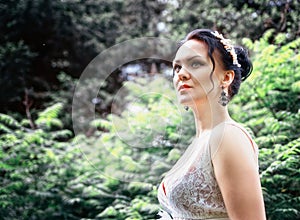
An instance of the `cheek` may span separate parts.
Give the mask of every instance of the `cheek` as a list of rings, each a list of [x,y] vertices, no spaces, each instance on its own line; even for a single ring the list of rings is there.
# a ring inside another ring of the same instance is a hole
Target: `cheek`
[[[212,77],[210,77],[210,74],[203,74],[203,75],[196,78],[195,79],[195,83],[197,86],[198,87],[197,90],[201,91],[207,94],[210,93],[211,93],[218,87],[218,83],[216,78],[213,73]]]
[[[209,86],[211,83],[209,75],[205,75],[203,74],[195,78],[195,84],[198,85],[199,88],[202,89],[206,90]]]
[[[178,76],[176,75],[174,75],[173,80],[172,78],[173,81],[173,85],[175,89],[177,86],[178,80]]]

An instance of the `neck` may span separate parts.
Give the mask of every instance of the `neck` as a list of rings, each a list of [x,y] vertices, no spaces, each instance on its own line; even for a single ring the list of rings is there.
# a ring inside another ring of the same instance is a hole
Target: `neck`
[[[198,103],[192,108],[193,110],[195,122],[196,130],[196,136],[199,137],[203,132],[208,131],[215,127],[217,125],[225,121],[227,121],[232,120],[228,112],[227,106],[222,106],[218,103],[217,102],[215,103]]]

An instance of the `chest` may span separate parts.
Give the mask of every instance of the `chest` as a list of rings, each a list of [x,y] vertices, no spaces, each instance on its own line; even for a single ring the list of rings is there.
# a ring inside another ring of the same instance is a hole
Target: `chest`
[[[188,216],[204,216],[209,215],[213,212],[224,212],[225,208],[221,194],[214,174],[208,142],[195,140],[165,177],[159,188],[159,199],[162,204],[175,215]]]

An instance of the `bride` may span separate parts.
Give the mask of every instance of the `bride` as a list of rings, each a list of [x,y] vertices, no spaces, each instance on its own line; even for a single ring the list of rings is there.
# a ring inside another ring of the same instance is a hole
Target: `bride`
[[[165,176],[158,189],[158,199],[163,209],[159,214],[162,219],[186,220],[191,219],[220,219],[243,220],[266,220],[258,167],[258,148],[247,131],[230,117],[227,107],[228,102],[237,94],[241,83],[249,76],[252,70],[252,65],[244,48],[234,46],[218,32],[204,29],[198,29],[189,33],[180,44],[173,62],[173,81],[179,102],[187,109],[189,108],[193,111],[196,128],[195,138],[175,165]]]

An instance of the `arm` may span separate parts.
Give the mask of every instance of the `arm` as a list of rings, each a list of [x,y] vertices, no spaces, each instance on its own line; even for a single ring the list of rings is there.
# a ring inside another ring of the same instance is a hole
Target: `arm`
[[[218,132],[219,134],[212,138],[211,145],[217,144],[217,151],[212,159],[215,173],[225,204],[229,216],[231,220],[266,220],[261,187],[258,170],[257,162],[254,156],[253,148],[249,139],[241,129],[231,125],[225,125],[225,129]]]

